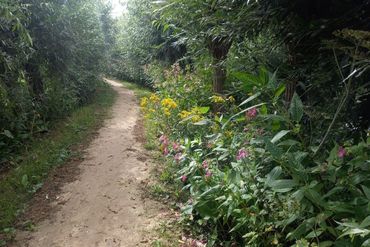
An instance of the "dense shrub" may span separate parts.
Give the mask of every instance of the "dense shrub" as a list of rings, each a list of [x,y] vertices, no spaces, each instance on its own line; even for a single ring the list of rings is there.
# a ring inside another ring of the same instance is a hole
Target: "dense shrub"
[[[182,211],[196,223],[212,231],[207,236],[209,243],[217,243],[227,246],[233,243],[249,246],[366,246],[368,237],[369,200],[368,193],[369,181],[368,166],[370,150],[368,138],[357,141],[353,138],[342,137],[338,143],[331,142],[329,149],[316,152],[317,145],[307,144],[308,135],[302,125],[306,113],[306,107],[296,93],[287,109],[283,100],[284,84],[265,69],[261,68],[258,74],[242,74],[257,83],[259,87],[246,87],[243,92],[237,91],[227,96],[210,95],[210,85],[194,74],[180,75],[178,66],[174,66],[172,72],[165,71],[166,80],[157,85],[157,93],[148,98],[144,98],[141,103],[147,119],[156,124],[158,132],[162,134],[159,140],[163,154],[172,160],[177,170],[175,177],[183,182],[183,189],[189,191],[190,199]],[[246,99],[239,95],[252,95]],[[211,112],[212,107],[221,112]],[[239,88],[244,84],[238,82]]]

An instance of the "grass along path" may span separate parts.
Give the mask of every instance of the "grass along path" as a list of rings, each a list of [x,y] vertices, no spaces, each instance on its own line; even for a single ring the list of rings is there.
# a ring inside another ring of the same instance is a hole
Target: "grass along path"
[[[91,104],[82,107],[76,110],[68,117],[57,124],[47,135],[40,139],[35,139],[29,146],[28,150],[22,154],[21,162],[0,180],[0,246],[5,244],[5,241],[13,236],[15,219],[23,212],[27,204],[37,190],[42,186],[50,171],[64,164],[73,157],[76,158],[79,154],[74,147],[80,144],[85,143],[88,138],[93,135],[106,117],[111,106],[114,102],[116,93],[109,86],[103,86],[98,89],[97,96]],[[32,222],[24,223],[32,225]]]

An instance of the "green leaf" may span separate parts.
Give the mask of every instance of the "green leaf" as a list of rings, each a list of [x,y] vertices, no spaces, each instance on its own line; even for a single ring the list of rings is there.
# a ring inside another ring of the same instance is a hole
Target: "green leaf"
[[[200,198],[205,196],[216,191],[217,190],[222,186],[218,185],[215,185],[217,186],[212,187],[206,191],[204,192],[199,196]]]
[[[8,130],[4,130],[3,133],[0,133],[11,139],[14,139],[14,137],[10,131]]]
[[[282,193],[287,192],[293,189],[297,184],[298,183],[291,179],[283,179],[279,180],[275,180],[271,182],[271,187],[275,192],[279,192]]]
[[[193,125],[198,125],[199,126],[206,125],[212,122],[208,121],[210,120],[205,119],[203,120],[201,120],[197,122],[193,123]]]
[[[370,216],[369,216],[365,218],[360,225],[361,228],[365,228],[369,226],[370,226]]]
[[[231,117],[222,125],[222,129],[224,129],[228,124],[228,123],[236,117],[251,109],[264,105],[266,103],[259,103],[261,104],[254,105],[243,110],[239,112]]]
[[[345,232],[341,235],[340,234],[339,238],[349,235],[353,236],[358,235],[365,236],[370,234],[370,230],[366,229],[354,228],[352,229],[350,229]]]
[[[313,204],[320,206],[325,207],[326,205],[325,201],[322,198],[322,197],[316,190],[312,189],[306,189],[304,193],[305,197],[310,200]]]
[[[365,195],[368,200],[370,200],[370,189],[363,185],[361,186]]]
[[[279,166],[275,167],[274,167],[267,176],[266,182],[265,183],[267,186],[271,186],[271,183],[274,181],[280,176],[282,172],[282,168]]]
[[[197,111],[198,109],[201,114],[205,114],[209,112],[210,108],[211,107],[197,107]]]
[[[281,84],[275,92],[275,99],[278,99],[283,92],[284,92],[286,88],[285,84]]]
[[[320,236],[323,232],[323,230],[318,229],[320,230],[315,230],[310,232],[310,233],[307,234],[306,238],[310,239],[312,238],[316,238]]]
[[[282,130],[276,134],[272,139],[271,141],[272,143],[276,143],[278,141],[283,137],[291,131],[288,130]]]
[[[261,93],[259,92],[249,97],[240,104],[239,106],[241,106],[251,101],[259,96],[260,96]]]
[[[294,231],[289,233],[287,236],[288,239],[298,239],[303,235],[307,233],[313,227],[315,220],[314,216],[313,218],[308,219],[301,223]]]
[[[291,102],[289,110],[290,115],[292,120],[299,123],[303,116],[303,104],[300,98],[297,93],[294,93],[294,95]]]

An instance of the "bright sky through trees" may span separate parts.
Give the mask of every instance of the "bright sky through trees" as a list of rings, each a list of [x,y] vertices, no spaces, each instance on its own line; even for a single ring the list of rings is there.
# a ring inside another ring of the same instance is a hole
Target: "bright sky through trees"
[[[117,17],[121,15],[126,9],[126,2],[128,1],[124,0],[110,0],[112,4],[113,9],[112,12],[113,17]]]

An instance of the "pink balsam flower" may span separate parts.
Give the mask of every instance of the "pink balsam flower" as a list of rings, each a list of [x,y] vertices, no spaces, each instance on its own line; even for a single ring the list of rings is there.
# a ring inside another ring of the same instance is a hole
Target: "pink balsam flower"
[[[181,181],[184,182],[186,182],[187,178],[187,176],[186,175],[182,175],[181,177]]]
[[[174,142],[172,146],[173,146],[173,150],[177,152],[178,151],[179,151],[181,147],[179,146],[181,145],[176,142]]]
[[[176,153],[176,156],[175,154],[174,159],[177,163],[181,161],[182,157],[182,153]]]
[[[209,170],[207,170],[205,176],[206,178],[210,178],[212,176],[212,172]]]
[[[164,135],[161,135],[159,139],[160,143],[164,145],[164,146],[168,146],[168,137],[167,136],[163,134]]]
[[[340,146],[338,150],[338,153],[337,154],[339,158],[344,158],[346,156],[347,152],[345,148],[341,146]]]
[[[257,115],[257,110],[254,106],[254,108],[252,108],[246,112],[246,117],[250,119],[253,118],[255,118]]]
[[[209,167],[207,159],[206,161],[205,159],[202,163],[202,167],[205,169],[207,169]]]
[[[245,149],[240,149],[237,154],[236,158],[237,160],[241,160],[249,156],[248,150],[247,152]]]

